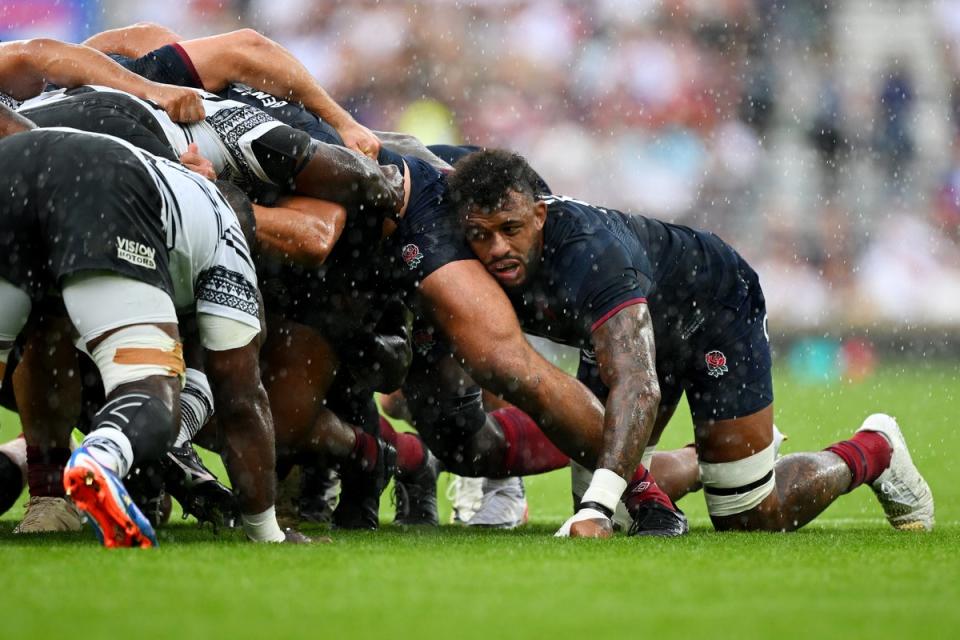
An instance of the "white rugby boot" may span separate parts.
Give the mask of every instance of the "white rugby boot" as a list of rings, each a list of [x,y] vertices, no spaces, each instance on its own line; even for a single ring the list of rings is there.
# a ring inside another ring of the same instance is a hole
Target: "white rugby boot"
[[[451,524],[467,524],[480,507],[483,499],[483,478],[475,478],[452,475],[452,479],[447,488],[446,494],[451,503],[452,508],[451,515]]]
[[[486,478],[482,479],[483,496],[479,509],[467,522],[467,526],[475,526],[493,528],[512,529],[525,524],[528,520],[528,508],[523,481],[521,477],[513,477],[502,479],[492,479]]]
[[[868,416],[858,431],[873,431],[884,435],[891,444],[892,452],[889,466],[876,480],[871,486],[886,514],[888,520],[894,528],[904,531],[931,531],[934,526],[934,500],[929,486],[913,462],[901,430],[895,419],[888,415],[879,413]]]

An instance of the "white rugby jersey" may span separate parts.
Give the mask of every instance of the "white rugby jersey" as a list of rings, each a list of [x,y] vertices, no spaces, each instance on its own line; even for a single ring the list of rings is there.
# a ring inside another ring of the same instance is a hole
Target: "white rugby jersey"
[[[166,137],[166,141],[178,157],[184,153],[190,143],[197,143],[201,155],[210,160],[219,179],[229,181],[245,191],[264,185],[274,185],[260,165],[251,148],[252,142],[272,129],[285,125],[261,110],[237,101],[227,100],[201,90],[194,90],[202,96],[206,116],[202,121],[184,124],[174,122],[165,111],[153,103],[116,89],[88,84],[83,89],[124,95],[143,105],[154,118]],[[33,108],[63,100],[75,95],[67,90],[58,90],[41,94],[24,102],[17,110],[26,112]]]
[[[213,183],[177,164],[150,154],[116,137],[65,128],[50,129],[109,139],[128,148],[144,166],[156,185],[162,201],[161,217],[166,236],[170,275],[174,287],[173,300],[178,313],[197,312],[234,320],[259,331],[261,326],[256,272],[247,243],[235,213]]]

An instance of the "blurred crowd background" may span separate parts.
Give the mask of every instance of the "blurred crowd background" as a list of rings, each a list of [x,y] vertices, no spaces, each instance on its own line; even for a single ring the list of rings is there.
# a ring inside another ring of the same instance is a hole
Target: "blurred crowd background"
[[[0,31],[8,37],[46,35],[78,40],[98,30],[145,20],[160,22],[189,38],[250,26],[291,48],[333,96],[371,128],[415,133],[427,141],[507,146],[524,154],[558,193],[716,231],[740,250],[761,274],[774,327],[810,332],[899,327],[960,328],[960,1],[822,0],[597,0],[589,2],[552,0],[421,1],[365,0],[103,0],[92,2],[6,0],[0,11]]]

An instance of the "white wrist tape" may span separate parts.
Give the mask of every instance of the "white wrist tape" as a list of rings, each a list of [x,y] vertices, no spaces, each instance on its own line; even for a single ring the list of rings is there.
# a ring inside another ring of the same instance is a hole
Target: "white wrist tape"
[[[613,471],[603,468],[595,470],[590,484],[583,496],[582,502],[594,502],[608,508],[611,512],[615,511],[627,486],[627,481]]]
[[[586,520],[610,520],[606,515],[594,509],[588,508],[586,509],[580,509],[575,515],[568,519],[554,535],[554,537],[570,537],[571,528],[573,524]]]
[[[285,536],[276,520],[275,507],[271,506],[270,508],[259,514],[250,515],[242,513],[241,518],[244,531],[249,539],[255,542],[285,542]]]

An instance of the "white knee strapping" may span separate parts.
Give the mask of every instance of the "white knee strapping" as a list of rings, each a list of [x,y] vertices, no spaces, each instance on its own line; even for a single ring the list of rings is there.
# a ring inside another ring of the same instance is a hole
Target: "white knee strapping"
[[[772,442],[766,449],[741,460],[722,463],[710,463],[700,462],[700,474],[709,514],[713,516],[726,516],[738,514],[756,507],[772,492],[775,486],[775,473],[774,469],[776,452],[775,446]]]
[[[63,299],[72,323],[80,335],[84,345],[110,330],[129,325],[139,325],[169,323],[178,323],[173,301],[167,293],[159,288],[131,278],[107,272],[83,272],[68,277],[62,289]]]
[[[144,379],[150,376],[176,376],[183,379],[185,368],[181,345],[158,327],[151,325],[135,325],[121,328],[107,337],[94,348],[91,355],[99,370],[104,384],[105,392],[108,396],[119,385]]]

